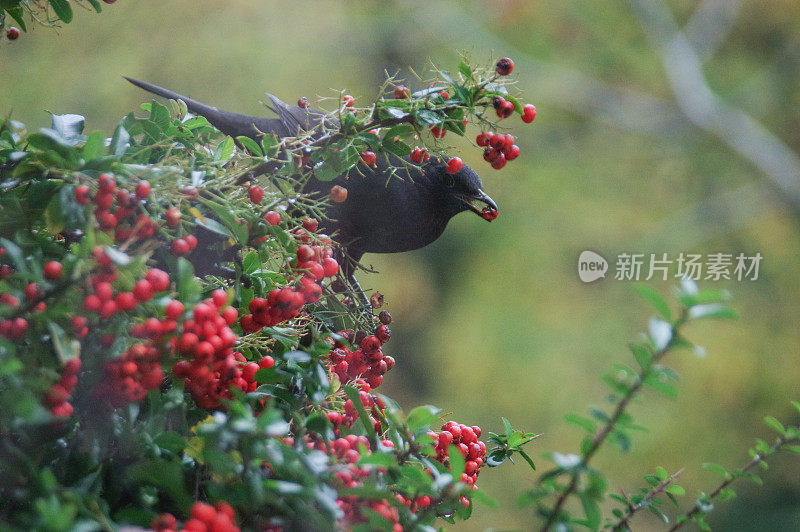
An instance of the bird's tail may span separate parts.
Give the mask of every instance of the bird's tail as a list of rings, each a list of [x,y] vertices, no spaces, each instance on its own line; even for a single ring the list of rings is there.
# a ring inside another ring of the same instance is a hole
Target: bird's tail
[[[215,108],[179,94],[172,91],[152,84],[125,76],[122,77],[134,85],[154,94],[165,98],[184,101],[190,111],[194,114],[203,116],[213,123],[213,118],[219,115],[220,111]]]

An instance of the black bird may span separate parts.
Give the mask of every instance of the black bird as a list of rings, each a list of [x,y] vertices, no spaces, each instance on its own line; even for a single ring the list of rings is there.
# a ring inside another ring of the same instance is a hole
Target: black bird
[[[434,158],[420,169],[406,167],[398,173],[404,178],[389,177],[389,168],[405,166],[396,156],[387,153],[384,157],[379,156],[375,166],[362,168],[363,176],[353,171],[350,176],[342,175],[330,181],[310,179],[302,192],[314,195],[327,196],[333,186],[340,185],[348,190],[347,200],[341,203],[331,203],[324,211],[329,220],[321,221],[321,227],[346,249],[348,257],[357,263],[365,253],[392,253],[414,250],[430,244],[441,235],[450,219],[458,213],[469,210],[491,221],[472,201],[483,202],[496,213],[498,205],[483,192],[481,180],[475,171],[465,165],[455,174],[446,173],[446,163]],[[133,84],[145,90],[168,99],[182,100],[191,112],[204,117],[221,132],[233,137],[246,136],[258,141],[264,133],[285,137],[293,136],[316,127],[326,117],[324,113],[287,104],[270,94],[271,109],[279,118],[264,118],[223,111],[158,86],[126,77]],[[352,279],[353,263],[343,265],[346,275]]]

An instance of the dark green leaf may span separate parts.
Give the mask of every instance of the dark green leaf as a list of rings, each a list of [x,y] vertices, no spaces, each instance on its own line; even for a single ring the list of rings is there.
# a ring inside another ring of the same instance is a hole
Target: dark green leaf
[[[68,0],[48,0],[53,9],[56,14],[63,22],[68,23],[72,22],[73,16],[73,12]]]

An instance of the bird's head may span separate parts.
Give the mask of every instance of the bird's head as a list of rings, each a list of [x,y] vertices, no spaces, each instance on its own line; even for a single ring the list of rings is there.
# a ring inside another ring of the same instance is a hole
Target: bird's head
[[[465,165],[457,173],[449,174],[446,170],[446,164],[435,162],[436,172],[441,180],[441,190],[444,196],[444,201],[450,211],[454,214],[468,210],[475,213],[488,221],[494,220],[498,215],[498,208],[495,202],[483,191],[481,179],[474,170]],[[486,205],[481,208],[474,203],[479,202]]]

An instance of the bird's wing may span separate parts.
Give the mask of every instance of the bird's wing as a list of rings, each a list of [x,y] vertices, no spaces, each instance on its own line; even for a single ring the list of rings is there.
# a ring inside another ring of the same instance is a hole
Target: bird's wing
[[[287,104],[270,93],[265,93],[273,105],[269,108],[276,113],[286,129],[293,135],[310,130],[317,126],[324,117],[324,113],[315,110]]]

